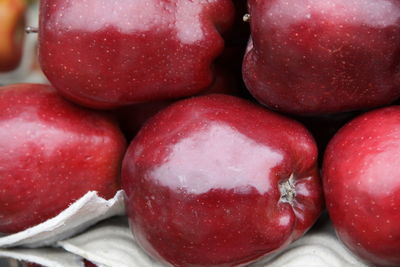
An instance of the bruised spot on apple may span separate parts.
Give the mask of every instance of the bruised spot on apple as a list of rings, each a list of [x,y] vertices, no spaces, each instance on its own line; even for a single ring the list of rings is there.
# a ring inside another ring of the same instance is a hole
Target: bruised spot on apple
[[[315,222],[321,211],[323,204],[322,193],[317,165],[317,148],[311,135],[301,124],[239,98],[226,95],[208,95],[176,102],[160,112],[148,121],[132,142],[124,159],[122,172],[123,186],[127,196],[126,205],[132,231],[140,245],[156,259],[178,266],[234,266],[252,262],[269,253],[284,247],[301,236]]]
[[[324,157],[323,173],[324,191],[326,199],[326,205],[330,216],[339,237],[349,249],[362,258],[378,266],[400,266],[400,260],[400,168],[400,106],[394,106],[373,111],[358,117],[347,124],[336,134],[329,144]]]
[[[89,191],[98,191],[99,195],[107,199],[112,197],[120,187],[120,168],[126,144],[122,134],[114,121],[106,115],[79,107],[62,99],[49,85],[20,84],[2,87],[0,93],[0,233],[12,233],[20,231],[35,225],[55,216]]]
[[[247,87],[256,99],[269,107],[282,112],[305,115],[331,114],[375,107],[387,104],[397,99],[400,95],[400,2],[396,0],[309,0],[289,2],[285,0],[270,1],[266,0],[249,0],[249,12],[251,16],[251,37],[243,64],[243,76]]]
[[[61,94],[74,101],[87,106],[98,108],[109,108],[144,102],[178,98],[197,94],[209,87],[214,79],[212,64],[214,60],[223,50],[224,42],[219,31],[225,32],[233,22],[234,6],[230,0],[196,1],[180,0],[176,1],[162,0],[125,0],[121,1],[99,0],[82,1],[44,0],[40,4],[39,55],[41,67],[49,80]]]

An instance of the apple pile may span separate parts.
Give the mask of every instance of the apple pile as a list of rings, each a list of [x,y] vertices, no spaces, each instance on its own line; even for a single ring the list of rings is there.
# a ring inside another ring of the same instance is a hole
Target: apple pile
[[[283,249],[306,233],[315,223],[325,206],[340,239],[350,250],[368,263],[380,266],[400,266],[400,169],[400,107],[385,107],[400,98],[400,2],[396,0],[250,0],[246,1],[218,0],[41,0],[39,24],[39,63],[51,85],[20,84],[5,86],[0,93],[0,234],[10,234],[26,229],[53,217],[88,191],[95,190],[105,198],[111,198],[120,187],[125,191],[127,213],[132,231],[139,245],[151,256],[166,265],[181,266],[243,266]],[[240,20],[247,11],[246,22]]]

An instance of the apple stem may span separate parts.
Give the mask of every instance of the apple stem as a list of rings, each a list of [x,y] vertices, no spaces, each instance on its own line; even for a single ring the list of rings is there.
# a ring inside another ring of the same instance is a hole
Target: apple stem
[[[251,15],[247,13],[247,15],[246,13],[243,17],[243,21],[246,22],[250,22],[251,16]]]
[[[34,33],[38,33],[39,29],[37,27],[27,26],[25,29],[25,31],[27,34]]]
[[[291,204],[292,206],[294,200],[296,196],[295,186],[294,179],[294,174],[292,173],[290,177],[286,180],[284,181],[279,184],[279,188],[281,196],[280,198],[280,202],[287,203]]]

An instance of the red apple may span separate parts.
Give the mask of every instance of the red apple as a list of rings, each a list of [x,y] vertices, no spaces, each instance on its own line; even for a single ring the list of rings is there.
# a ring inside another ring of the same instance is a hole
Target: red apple
[[[108,108],[143,102],[170,99],[194,95],[209,87],[213,81],[212,62],[223,50],[223,40],[219,33],[228,29],[233,19],[234,9],[231,0],[215,0],[211,1],[197,0],[192,1],[182,0],[173,1],[167,0],[124,0],[120,1],[100,0],[69,0],[42,0],[40,6],[39,55],[42,68],[50,82],[65,96],[74,101],[87,106],[98,108]]]
[[[367,113],[355,119],[342,128],[329,144],[324,158],[323,175],[323,182],[327,208],[339,237],[350,250],[361,257],[376,265],[383,266],[400,266],[400,169],[400,105],[387,108],[381,109]]]
[[[21,59],[23,42],[23,37],[25,21],[25,14],[26,4],[25,0],[0,0],[0,72],[10,71],[16,68],[19,64]]]
[[[179,101],[160,112],[148,121],[132,142],[124,159],[122,173],[122,186],[126,193],[126,205],[132,231],[140,245],[152,256],[175,266],[233,266],[252,262],[269,253],[282,248],[301,236],[315,222],[322,208],[322,193],[317,166],[317,150],[313,138],[302,125],[292,120],[266,110],[242,99],[226,95],[209,95]]]
[[[98,191],[100,196],[111,199],[120,186],[119,175],[122,158],[125,151],[125,141],[115,122],[105,115],[76,106],[64,100],[50,87],[46,85],[21,84],[2,87],[0,93],[0,233],[12,233],[20,231],[35,225],[55,216],[90,190]]]
[[[371,1],[365,0],[312,0],[294,1],[290,4],[285,0],[248,0],[252,35],[243,64],[243,75],[248,89],[260,102],[271,108],[284,112],[300,114],[327,114],[369,108],[390,103],[400,96],[400,8],[400,0],[390,0]]]

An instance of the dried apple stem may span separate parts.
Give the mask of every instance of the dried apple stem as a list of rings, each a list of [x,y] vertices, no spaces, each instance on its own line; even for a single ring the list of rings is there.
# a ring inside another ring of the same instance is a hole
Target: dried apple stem
[[[294,176],[292,173],[289,179],[288,179],[284,181],[279,184],[279,188],[281,196],[280,198],[280,202],[287,203],[291,204],[292,206],[294,200],[296,196],[295,186],[294,181]]]

